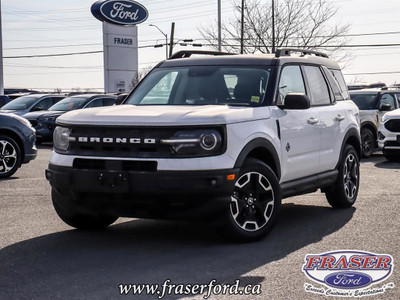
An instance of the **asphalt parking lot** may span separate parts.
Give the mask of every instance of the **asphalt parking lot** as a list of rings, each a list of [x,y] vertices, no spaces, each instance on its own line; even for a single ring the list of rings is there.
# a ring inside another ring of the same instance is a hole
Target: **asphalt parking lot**
[[[323,299],[328,297],[304,292],[304,284],[311,281],[301,272],[305,255],[343,249],[359,250],[394,256],[394,274],[386,281],[395,283],[394,289],[388,289],[383,295],[367,297],[363,299],[400,299],[400,272],[398,268],[400,261],[400,163],[388,163],[379,153],[361,163],[361,183],[359,195],[354,207],[342,210],[331,209],[322,193],[318,193],[286,199],[278,222],[273,231],[262,241],[249,244],[229,244],[220,239],[213,229],[205,224],[131,219],[121,219],[105,231],[97,232],[77,231],[64,224],[56,215],[51,204],[50,187],[43,175],[51,150],[49,146],[40,147],[37,159],[19,169],[12,178],[0,181],[0,299],[156,299],[156,296],[120,295],[118,284],[162,283],[168,279],[177,284],[205,284],[214,279],[219,283],[235,284],[235,280],[240,280],[240,285],[261,284],[262,293],[257,296],[237,296],[238,299]],[[227,299],[236,298],[228,295],[218,295],[209,299]],[[181,299],[189,296],[167,296],[166,299]],[[203,299],[199,295],[192,298]]]

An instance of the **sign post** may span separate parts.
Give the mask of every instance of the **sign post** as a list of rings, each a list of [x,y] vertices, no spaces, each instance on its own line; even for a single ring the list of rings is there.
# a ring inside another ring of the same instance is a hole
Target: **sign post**
[[[94,3],[91,8],[92,14],[98,19],[103,22],[104,76],[104,88],[106,93],[128,92],[132,90],[135,82],[138,76],[138,30],[136,25],[145,21],[148,16],[148,12],[146,8],[137,2],[129,0],[101,0]]]

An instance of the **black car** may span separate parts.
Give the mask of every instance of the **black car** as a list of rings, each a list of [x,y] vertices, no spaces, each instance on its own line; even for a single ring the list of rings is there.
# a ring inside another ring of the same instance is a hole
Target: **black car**
[[[60,101],[51,107],[46,111],[33,112],[23,115],[24,118],[28,119],[36,130],[37,140],[38,143],[49,141],[52,141],[53,132],[55,127],[55,122],[56,118],[65,113],[72,110],[106,106],[114,105],[116,97],[112,95],[100,94],[82,94],[79,95],[68,97]]]
[[[6,114],[0,113],[0,178],[5,178],[14,174],[20,166],[36,158],[37,152],[35,141],[35,131],[27,120],[14,114]]]

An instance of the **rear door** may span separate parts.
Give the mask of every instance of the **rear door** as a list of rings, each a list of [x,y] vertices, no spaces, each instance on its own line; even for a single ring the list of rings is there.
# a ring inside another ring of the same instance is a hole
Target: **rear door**
[[[318,108],[312,107],[308,109],[295,110],[277,109],[277,116],[281,132],[281,146],[282,168],[282,182],[309,176],[317,173],[319,168],[320,134],[321,129],[319,125],[319,115]],[[302,70],[299,65],[285,65],[282,69],[279,81],[278,91],[278,104],[283,104],[285,96],[289,93],[300,93],[310,95],[309,91],[307,91]]]
[[[323,67],[315,66],[303,66],[304,70],[311,93],[311,104],[318,111],[320,121],[318,125],[320,129],[320,159],[318,173],[333,170],[337,164],[342,143],[346,129],[346,112],[343,105],[335,101],[336,98],[342,100],[343,97],[336,81],[330,72],[330,71]]]

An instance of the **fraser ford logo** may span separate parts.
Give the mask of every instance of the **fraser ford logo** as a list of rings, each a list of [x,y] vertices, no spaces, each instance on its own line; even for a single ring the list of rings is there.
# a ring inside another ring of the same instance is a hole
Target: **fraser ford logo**
[[[315,282],[322,284],[328,288],[320,287],[316,287],[311,284],[305,283],[305,291],[328,296],[345,297],[359,297],[383,294],[388,288],[394,288],[394,283],[389,283],[377,288],[370,288],[372,285],[383,282],[389,278],[393,272],[394,264],[392,256],[385,254],[376,254],[367,252],[352,250],[343,250],[318,254],[309,254],[305,256],[305,262],[303,266],[303,271],[307,277]]]
[[[148,12],[146,8],[142,5],[134,1],[128,0],[101,0],[94,3],[91,8],[91,11],[94,16],[101,21],[105,21],[111,23],[121,25],[133,25],[141,23],[145,21],[148,17]]]

